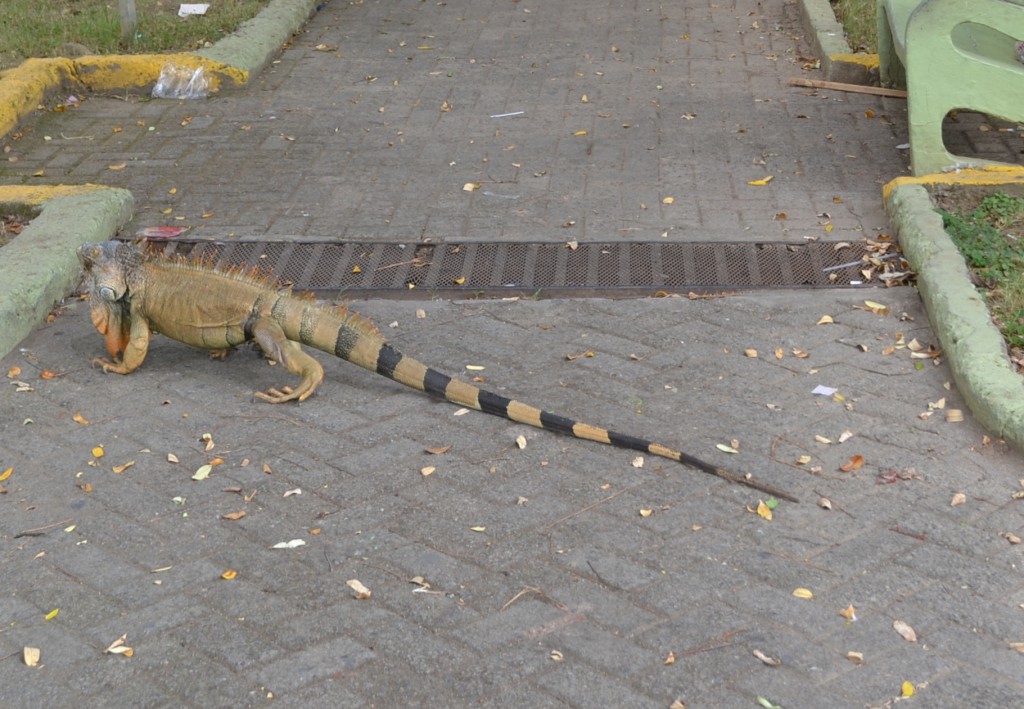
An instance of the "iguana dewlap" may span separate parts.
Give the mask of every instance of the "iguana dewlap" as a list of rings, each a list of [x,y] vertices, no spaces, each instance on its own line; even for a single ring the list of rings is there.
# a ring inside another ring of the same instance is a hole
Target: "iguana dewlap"
[[[532,426],[678,461],[719,477],[795,502],[791,495],[657,443],[579,422],[481,389],[430,368],[392,348],[368,320],[341,307],[325,307],[308,298],[295,296],[259,277],[234,269],[224,270],[185,260],[148,259],[127,243],[109,241],[81,246],[78,251],[90,289],[92,322],[105,339],[110,358],[92,360],[107,372],[129,374],[144,362],[153,332],[224,356],[235,346],[254,340],[268,356],[301,378],[294,388],[255,393],[257,397],[273,403],[308,399],[323,380],[323,367],[302,350],[299,343],[327,352],[405,385],[457,404]]]

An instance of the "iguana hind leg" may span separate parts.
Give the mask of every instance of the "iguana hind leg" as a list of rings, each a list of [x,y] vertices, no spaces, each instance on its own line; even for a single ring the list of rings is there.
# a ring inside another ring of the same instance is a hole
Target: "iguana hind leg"
[[[323,379],[323,369],[318,361],[303,351],[298,343],[288,340],[279,324],[270,317],[264,317],[256,320],[252,327],[253,338],[267,356],[283,365],[291,372],[301,377],[301,381],[294,388],[284,387],[280,390],[272,388],[265,392],[255,391],[256,398],[272,403],[281,403],[294,400],[303,401],[312,395]]]

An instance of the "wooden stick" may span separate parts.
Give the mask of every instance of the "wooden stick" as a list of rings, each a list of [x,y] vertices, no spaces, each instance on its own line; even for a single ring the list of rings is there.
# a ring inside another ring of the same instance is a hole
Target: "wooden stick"
[[[836,90],[849,92],[875,95],[898,98],[907,98],[907,91],[903,90],[884,88],[864,85],[844,83],[820,80],[811,80],[798,77],[791,77],[788,81],[788,85],[810,88],[816,88]]]

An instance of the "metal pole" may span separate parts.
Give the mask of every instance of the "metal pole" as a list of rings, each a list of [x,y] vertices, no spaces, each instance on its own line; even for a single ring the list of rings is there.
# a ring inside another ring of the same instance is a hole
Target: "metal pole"
[[[135,0],[119,0],[119,7],[121,31],[121,42],[128,43],[135,38],[137,21],[136,4]]]

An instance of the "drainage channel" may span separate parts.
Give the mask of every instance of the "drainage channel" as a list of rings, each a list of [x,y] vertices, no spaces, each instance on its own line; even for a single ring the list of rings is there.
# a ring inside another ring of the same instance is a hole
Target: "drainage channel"
[[[256,266],[272,278],[292,285],[296,290],[323,293],[344,293],[350,297],[425,298],[438,295],[457,297],[477,296],[618,297],[648,296],[665,293],[711,293],[750,289],[851,287],[859,285],[870,260],[879,258],[864,241],[841,245],[820,242],[802,243],[710,242],[687,243],[629,242],[581,243],[572,248],[564,243],[521,242],[517,243],[469,242],[445,243],[342,243],[255,241],[222,242],[179,240],[149,243],[149,248],[167,255],[196,258],[222,266]]]

